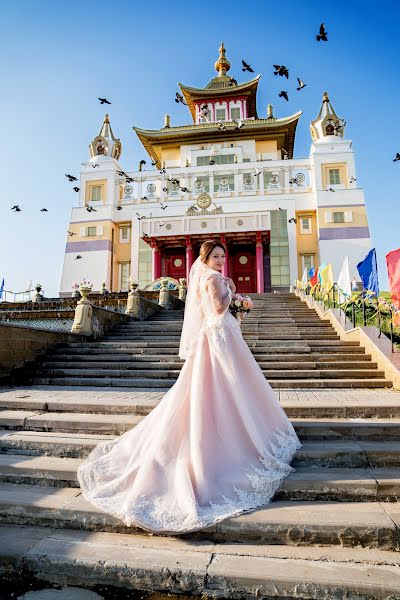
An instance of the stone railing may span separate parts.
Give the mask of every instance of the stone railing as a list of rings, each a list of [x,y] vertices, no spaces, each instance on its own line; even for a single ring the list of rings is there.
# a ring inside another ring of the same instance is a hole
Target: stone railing
[[[16,324],[0,321],[0,383],[11,383],[9,377],[11,372],[22,367],[28,362],[35,360],[39,356],[45,354],[49,348],[55,347],[59,344],[84,340],[84,337],[69,332],[53,331],[46,329],[34,328]]]

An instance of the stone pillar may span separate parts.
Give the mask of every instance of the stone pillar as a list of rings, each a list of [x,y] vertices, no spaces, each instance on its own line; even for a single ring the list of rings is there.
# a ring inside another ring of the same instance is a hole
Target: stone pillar
[[[263,250],[261,232],[256,232],[256,265],[257,287],[257,293],[264,293],[264,282],[263,259]]]
[[[222,274],[225,278],[229,276],[229,253],[226,239],[226,235],[224,233],[219,237],[221,237],[221,241],[224,245],[226,249],[225,254],[225,262],[222,270]]]
[[[186,280],[189,284],[189,277],[190,269],[194,261],[193,250],[193,248],[191,244],[191,239],[189,235],[187,235],[186,238]]]
[[[92,318],[93,310],[91,302],[89,301],[87,297],[90,291],[89,288],[80,288],[82,299],[78,301],[75,310],[74,321],[70,332],[84,334],[93,334],[92,322]]]
[[[161,253],[159,248],[155,239],[151,239],[152,255],[152,280],[154,281],[160,277],[161,277]]]

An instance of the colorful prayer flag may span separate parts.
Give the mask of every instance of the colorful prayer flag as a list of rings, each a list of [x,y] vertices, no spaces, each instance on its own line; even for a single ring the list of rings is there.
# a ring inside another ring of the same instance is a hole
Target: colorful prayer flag
[[[375,247],[367,254],[364,260],[357,264],[357,269],[360,275],[363,285],[364,290],[371,292],[376,296],[380,295],[379,294],[379,289],[378,274],[376,254]]]

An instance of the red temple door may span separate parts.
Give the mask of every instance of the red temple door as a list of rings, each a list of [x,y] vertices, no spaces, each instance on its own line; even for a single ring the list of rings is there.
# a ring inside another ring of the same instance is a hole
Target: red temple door
[[[173,254],[165,259],[165,266],[166,276],[168,276],[177,279],[186,277],[186,271],[185,256],[181,254]]]
[[[256,280],[255,257],[251,252],[245,251],[241,252],[239,251],[236,255],[232,257],[232,278],[236,286],[238,293],[249,293],[256,292]]]

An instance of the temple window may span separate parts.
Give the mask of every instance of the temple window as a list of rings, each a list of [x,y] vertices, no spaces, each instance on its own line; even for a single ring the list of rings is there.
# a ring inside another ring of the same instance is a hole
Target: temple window
[[[344,212],[333,212],[333,222],[336,223],[344,223],[345,221],[345,216]]]
[[[215,164],[233,164],[234,162],[235,154],[220,154],[218,155],[213,155],[211,159],[211,155],[205,156],[198,156],[196,159],[197,166],[210,166],[210,160],[213,160]]]
[[[93,201],[101,201],[101,186],[97,185],[91,187],[91,196],[90,200]]]
[[[128,280],[129,274],[130,262],[122,262],[120,263],[119,264],[119,285],[120,291],[127,291],[128,289]]]
[[[240,107],[232,107],[230,110],[230,114],[231,120],[239,120],[241,117],[241,111]]]
[[[329,183],[332,185],[336,185],[341,183],[340,178],[340,170],[336,168],[337,169],[329,169]]]
[[[311,222],[311,217],[301,217],[300,220],[300,233],[305,234],[310,234],[312,233]]]
[[[225,121],[226,119],[226,109],[224,108],[217,108],[216,111],[215,115],[216,117],[216,121]]]
[[[97,231],[95,230],[97,229],[96,226],[88,226],[87,229],[87,236],[89,237],[96,236]]]
[[[123,243],[128,243],[130,240],[130,227],[126,226],[123,226],[119,228],[120,238],[120,242]]]
[[[314,265],[314,255],[312,254],[305,254],[301,256],[302,260],[302,270],[303,272],[306,267],[308,272]]]
[[[335,131],[334,126],[332,123],[327,123],[325,129],[325,133],[327,136],[330,135],[334,135]]]
[[[234,175],[233,174],[229,175],[214,175],[214,192],[227,192],[234,191]]]

